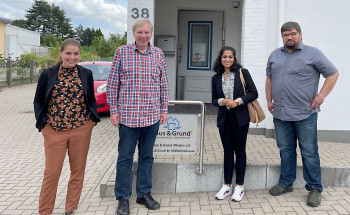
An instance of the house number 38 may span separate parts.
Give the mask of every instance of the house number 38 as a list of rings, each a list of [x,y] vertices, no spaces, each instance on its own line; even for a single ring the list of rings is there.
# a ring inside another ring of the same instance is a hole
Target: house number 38
[[[139,9],[135,8],[132,9],[132,13],[131,17],[135,19],[139,18],[141,16],[143,18],[149,18],[149,10],[146,8],[142,8],[140,12]]]

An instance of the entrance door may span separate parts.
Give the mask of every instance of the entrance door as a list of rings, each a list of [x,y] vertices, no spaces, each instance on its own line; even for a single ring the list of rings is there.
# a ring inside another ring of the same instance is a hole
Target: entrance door
[[[223,43],[223,39],[222,35],[223,31],[223,12],[213,11],[179,11],[179,29],[177,79],[177,100],[197,100],[209,103],[211,102],[211,78],[214,74],[212,71],[212,66]]]

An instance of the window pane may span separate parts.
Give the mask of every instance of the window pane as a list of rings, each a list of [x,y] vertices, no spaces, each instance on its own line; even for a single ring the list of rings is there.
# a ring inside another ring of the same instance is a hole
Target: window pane
[[[190,36],[189,41],[190,45],[189,56],[189,63],[188,68],[191,69],[209,69],[210,71],[210,66],[211,38],[211,23],[191,23],[190,21],[189,25],[190,25],[189,31],[190,29]]]

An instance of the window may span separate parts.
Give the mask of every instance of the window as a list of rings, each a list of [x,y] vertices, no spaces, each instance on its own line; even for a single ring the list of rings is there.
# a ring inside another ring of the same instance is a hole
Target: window
[[[211,70],[211,58],[212,26],[212,22],[208,21],[189,21],[188,50],[188,54],[187,69],[192,70]]]

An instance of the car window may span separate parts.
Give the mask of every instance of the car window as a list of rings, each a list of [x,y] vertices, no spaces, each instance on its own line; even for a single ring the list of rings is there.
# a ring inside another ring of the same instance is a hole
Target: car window
[[[108,79],[108,77],[111,67],[110,65],[83,65],[83,67],[84,67],[91,70],[93,73],[93,77],[95,81],[103,81]]]

